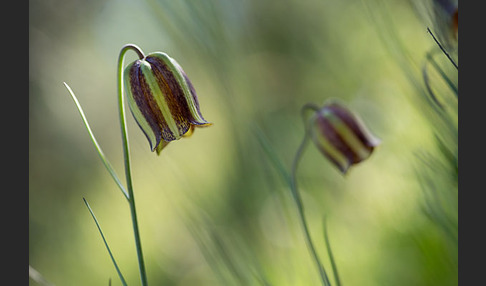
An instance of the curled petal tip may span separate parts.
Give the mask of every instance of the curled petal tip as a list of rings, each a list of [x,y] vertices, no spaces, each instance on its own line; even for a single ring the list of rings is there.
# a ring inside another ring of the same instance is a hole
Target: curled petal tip
[[[159,145],[158,145],[152,150],[153,151],[151,152],[156,151],[157,155],[160,155],[161,151],[170,143],[166,141],[164,141],[162,140]]]

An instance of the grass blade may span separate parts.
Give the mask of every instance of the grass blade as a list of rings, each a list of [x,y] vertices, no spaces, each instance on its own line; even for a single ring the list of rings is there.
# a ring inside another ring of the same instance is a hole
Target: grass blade
[[[89,211],[92,217],[95,222],[98,229],[105,245],[119,276],[122,283],[122,284],[126,286],[127,284],[116,262],[110,249],[106,240],[99,224],[93,212],[85,198],[83,198],[83,200]],[[110,282],[111,284],[111,280],[110,278]]]
[[[82,109],[80,104],[72,90],[64,81],[65,88],[66,87],[71,95],[82,118],[84,124],[95,147],[100,157],[106,168],[124,195],[127,200],[129,199],[129,195],[122,184],[113,168],[109,162],[106,158],[93,133],[89,125],[86,117]]]
[[[455,94],[456,98],[458,97],[458,89],[452,81],[440,67],[435,61],[432,56],[432,54],[433,53],[429,52],[426,57],[428,63],[430,63],[440,75],[442,77],[449,87]]]

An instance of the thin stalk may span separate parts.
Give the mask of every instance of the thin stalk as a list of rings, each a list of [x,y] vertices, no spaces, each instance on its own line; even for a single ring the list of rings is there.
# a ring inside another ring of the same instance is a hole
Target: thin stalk
[[[123,285],[126,286],[127,284],[119,268],[111,251],[105,238],[101,228],[95,215],[85,198],[83,198],[83,200],[89,211],[97,227],[109,254],[115,267],[118,274]],[[111,283],[111,277],[110,279],[110,285]]]
[[[141,281],[142,286],[148,286],[145,267],[143,256],[140,236],[137,217],[131,174],[129,147],[126,124],[123,91],[123,60],[125,53],[129,50],[135,51],[141,59],[145,57],[142,51],[137,46],[130,44],[123,46],[120,52],[118,62],[118,98],[120,122],[124,154],[125,172],[129,197],[128,203],[129,201],[133,228],[136,247]]]
[[[335,280],[337,286],[341,286],[341,284],[334,257],[332,251],[328,235],[327,226],[327,219],[328,218],[324,217],[323,222],[324,234],[324,238],[329,256]]]
[[[285,181],[289,184],[292,197],[296,204],[301,224],[303,228],[305,240],[314,261],[319,271],[321,281],[324,286],[331,286],[330,282],[322,264],[318,256],[311,238],[308,226],[306,221],[303,203],[299,193],[296,181],[296,173],[299,161],[308,143],[308,128],[307,124],[304,124],[305,128],[305,133],[304,138],[297,151],[292,164],[291,172],[290,174],[286,171],[278,157],[273,150],[263,134],[258,128],[255,128],[257,137],[259,140],[266,154],[271,160],[276,169],[280,172]],[[301,115],[304,119],[305,123],[305,112],[310,111],[316,112],[320,109],[317,105],[310,103],[304,105],[301,110]]]
[[[304,208],[301,197],[298,191],[296,180],[296,173],[299,161],[308,142],[307,131],[303,140],[298,149],[294,158],[291,171],[291,192],[297,207],[302,227],[303,227],[305,239],[310,252],[319,271],[322,283],[325,286],[330,286],[330,283],[324,269],[322,264],[318,256],[310,235],[309,229],[305,217],[305,213]]]
[[[436,43],[449,60],[454,66],[457,70],[458,68],[458,66],[452,58],[442,46],[438,40],[436,38],[429,28],[427,28],[428,33],[430,34]]]
[[[108,171],[128,201],[129,197],[128,194],[123,185],[119,179],[114,169],[106,158],[92,131],[89,125],[86,117],[77,98],[72,90],[67,83],[64,82],[65,87],[66,87],[71,95],[82,118],[84,124],[95,147],[100,158]]]
[[[297,170],[299,162],[306,147],[309,140],[308,131],[309,128],[305,118],[305,112],[309,110],[317,112],[319,108],[314,104],[310,103],[303,106],[301,110],[301,115],[304,120],[305,132],[304,137],[297,151],[293,161],[291,170],[290,179],[290,189],[298,210],[299,216],[304,232],[306,242],[310,252],[319,271],[321,281],[324,286],[331,286],[330,282],[322,264],[318,256],[314,245],[311,238],[310,233],[305,216],[304,206],[297,186],[296,177]]]
[[[271,148],[269,143],[266,140],[263,134],[260,130],[256,129],[258,131],[257,136],[259,138],[263,148],[266,153],[270,158],[275,167],[279,170],[284,179],[289,185],[292,196],[296,204],[301,224],[303,228],[305,240],[314,261],[319,271],[320,277],[323,285],[327,286],[331,285],[313,244],[305,217],[304,207],[297,187],[296,178],[296,173],[299,161],[308,142],[308,137],[307,124],[305,124],[306,127],[304,139],[298,149],[292,165],[291,174],[288,174],[275,153]],[[304,117],[306,111],[311,110],[317,112],[320,108],[314,104],[305,104],[301,110],[301,116]]]

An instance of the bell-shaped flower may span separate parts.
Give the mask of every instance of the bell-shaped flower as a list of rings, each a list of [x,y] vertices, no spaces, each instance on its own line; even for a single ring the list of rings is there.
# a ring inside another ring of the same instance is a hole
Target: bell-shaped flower
[[[372,135],[360,119],[348,109],[335,101],[330,101],[320,108],[316,112],[311,119],[310,126],[310,137],[322,154],[326,157],[344,174],[348,171],[349,167],[366,159],[370,156],[376,146],[380,143],[379,139]]]
[[[129,107],[137,123],[147,137],[152,151],[157,151],[157,155],[170,142],[191,134],[195,128],[212,125],[202,117],[196,92],[192,84],[183,70],[177,62],[166,54],[161,52],[154,52],[129,64],[124,71],[124,80],[126,88]]]

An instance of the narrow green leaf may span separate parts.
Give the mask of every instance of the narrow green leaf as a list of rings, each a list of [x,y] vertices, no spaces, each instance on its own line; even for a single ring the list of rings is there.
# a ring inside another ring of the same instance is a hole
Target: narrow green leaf
[[[98,229],[105,245],[119,276],[122,283],[122,284],[126,286],[127,284],[118,266],[110,249],[106,240],[99,224],[93,212],[85,198],[83,198],[83,200],[89,211],[92,217],[95,222]],[[110,285],[111,283],[111,278],[110,280]]]
[[[438,99],[438,98],[433,91],[429,81],[429,77],[427,69],[427,62],[423,65],[422,72],[423,78],[426,89],[428,92],[433,102],[442,110],[443,110],[443,106]]]
[[[428,52],[426,56],[427,62],[431,64],[436,70],[444,80],[455,95],[457,99],[458,96],[458,89],[452,81],[446,74],[442,69],[436,62],[433,57],[433,53],[432,52]]]
[[[65,87],[66,87],[71,95],[82,118],[84,124],[95,147],[100,157],[106,168],[120,189],[124,195],[127,200],[129,200],[129,196],[127,192],[118,177],[115,171],[105,156],[94,135],[89,125],[86,117],[84,113],[78,100],[72,90],[68,85],[68,84],[64,82]]]

